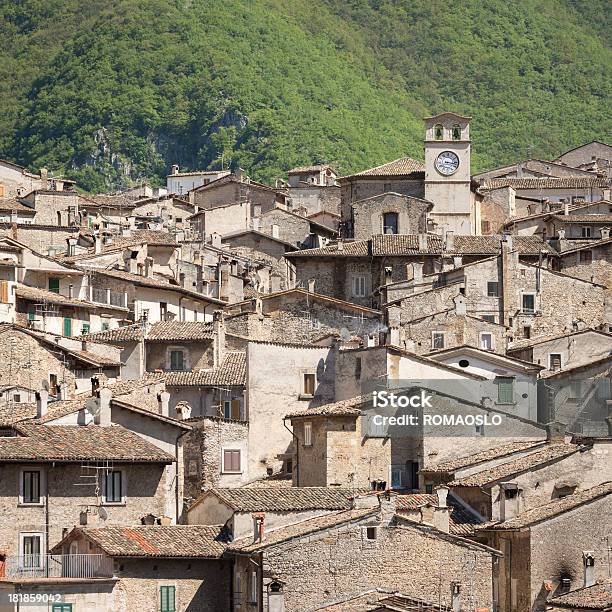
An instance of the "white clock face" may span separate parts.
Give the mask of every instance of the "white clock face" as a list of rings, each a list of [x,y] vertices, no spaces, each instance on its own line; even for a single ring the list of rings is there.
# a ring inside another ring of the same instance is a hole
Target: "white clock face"
[[[459,166],[459,159],[457,155],[453,152],[449,151],[444,151],[438,155],[437,160],[436,158],[435,166],[439,173],[446,176],[451,175],[456,172]]]

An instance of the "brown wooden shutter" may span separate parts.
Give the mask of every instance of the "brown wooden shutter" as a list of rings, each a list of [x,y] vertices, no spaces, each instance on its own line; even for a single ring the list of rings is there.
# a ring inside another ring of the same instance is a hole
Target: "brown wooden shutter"
[[[231,418],[234,420],[240,420],[240,400],[234,399],[232,400],[231,401]]]
[[[9,302],[8,295],[8,289],[9,289],[7,280],[1,280],[0,283],[0,302],[3,303],[7,303]]]

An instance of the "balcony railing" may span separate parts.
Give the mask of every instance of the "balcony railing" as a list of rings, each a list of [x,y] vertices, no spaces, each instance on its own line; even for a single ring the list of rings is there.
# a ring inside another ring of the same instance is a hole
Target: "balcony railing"
[[[115,306],[116,307],[127,308],[127,294],[124,292],[116,292],[106,288],[90,287],[90,301],[99,304]]]
[[[22,579],[53,578],[63,577],[70,578],[109,578],[113,576],[113,559],[103,554],[80,554],[54,555],[35,554],[20,556],[7,556],[4,567],[4,577],[0,573],[0,578]]]

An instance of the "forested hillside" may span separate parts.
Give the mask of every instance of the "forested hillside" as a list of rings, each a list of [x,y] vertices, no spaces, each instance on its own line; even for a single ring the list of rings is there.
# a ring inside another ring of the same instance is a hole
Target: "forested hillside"
[[[43,165],[78,180],[87,190],[107,190],[147,178],[158,183],[174,162],[185,168],[219,167],[220,163],[244,166],[256,179],[271,180],[297,164],[328,160],[344,173],[407,154],[422,158],[422,116],[448,108],[473,116],[473,170],[527,156],[549,157],[590,139],[609,140],[612,61],[609,48],[610,12],[604,0],[550,0],[511,2],[488,0],[446,3],[429,0],[172,0],[25,0],[0,5],[0,156],[36,169]]]

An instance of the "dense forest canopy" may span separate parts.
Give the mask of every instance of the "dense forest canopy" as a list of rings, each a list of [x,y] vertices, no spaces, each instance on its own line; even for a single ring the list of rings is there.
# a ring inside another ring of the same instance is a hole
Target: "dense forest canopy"
[[[256,179],[271,181],[295,165],[325,161],[346,173],[406,155],[422,158],[423,116],[446,109],[473,116],[473,171],[528,157],[549,158],[591,139],[609,140],[611,129],[609,106],[612,78],[610,6],[603,0],[466,0],[450,3],[433,0],[179,0],[22,0],[0,5],[0,157],[37,169],[44,165],[95,192],[113,189],[146,179],[158,185],[174,162],[189,170],[241,165]]]

